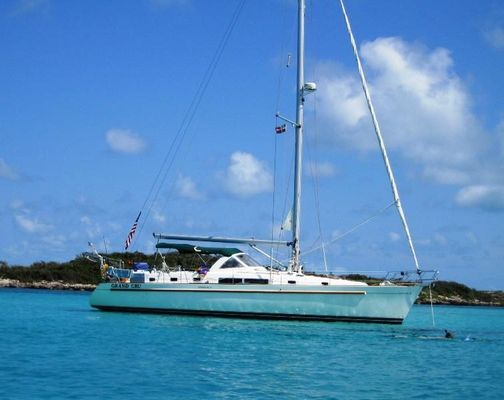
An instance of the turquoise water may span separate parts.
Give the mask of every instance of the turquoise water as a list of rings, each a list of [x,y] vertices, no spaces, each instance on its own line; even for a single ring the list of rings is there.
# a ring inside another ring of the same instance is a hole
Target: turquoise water
[[[433,329],[429,306],[415,306],[405,324],[401,326],[335,323],[263,321],[100,312],[88,307],[89,293],[0,289],[0,399],[159,399],[306,399],[501,399],[504,386],[504,309],[468,307],[435,307],[436,328]],[[452,340],[442,339],[442,328],[449,328],[457,337]]]

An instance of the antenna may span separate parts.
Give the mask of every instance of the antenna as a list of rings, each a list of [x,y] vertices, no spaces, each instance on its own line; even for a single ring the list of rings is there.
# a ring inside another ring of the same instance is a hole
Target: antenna
[[[108,254],[108,252],[106,240],[104,236],[105,235],[102,235],[102,239],[104,244],[105,254]]]

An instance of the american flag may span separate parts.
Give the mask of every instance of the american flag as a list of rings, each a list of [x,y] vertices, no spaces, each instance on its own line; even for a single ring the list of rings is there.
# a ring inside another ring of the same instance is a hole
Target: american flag
[[[140,212],[137,217],[135,221],[128,234],[127,238],[125,242],[125,250],[127,250],[131,243],[134,235],[136,231],[141,212]]]

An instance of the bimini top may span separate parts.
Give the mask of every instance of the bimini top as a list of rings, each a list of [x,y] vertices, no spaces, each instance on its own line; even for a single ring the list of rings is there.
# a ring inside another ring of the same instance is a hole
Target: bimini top
[[[173,249],[177,251],[182,254],[192,253],[205,254],[216,254],[229,257],[235,254],[244,252],[242,250],[235,248],[211,247],[203,247],[190,244],[172,243],[161,242],[156,244],[156,249]]]

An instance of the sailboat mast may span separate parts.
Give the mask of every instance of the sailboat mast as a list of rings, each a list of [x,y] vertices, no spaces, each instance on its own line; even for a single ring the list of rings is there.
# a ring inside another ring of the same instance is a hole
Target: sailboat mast
[[[298,33],[297,56],[297,87],[296,110],[295,141],[295,164],[294,197],[293,206],[292,249],[291,266],[294,271],[299,271],[300,267],[300,221],[301,199],[302,152],[303,140],[304,104],[304,28],[305,0],[298,0]]]

